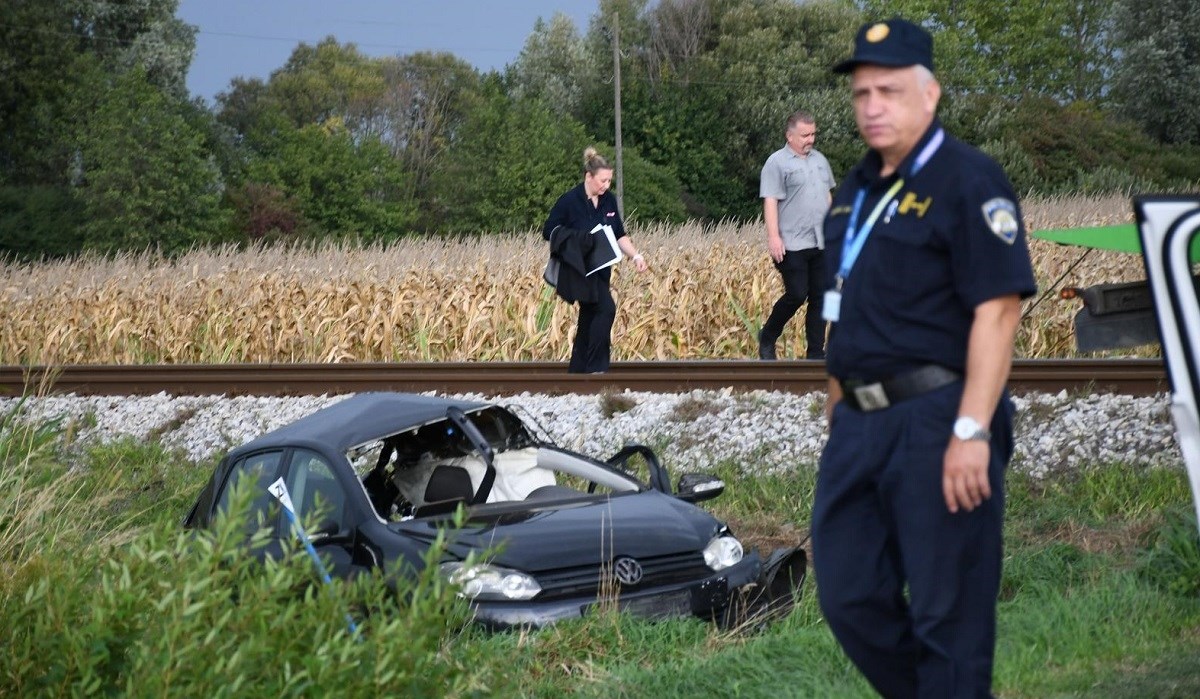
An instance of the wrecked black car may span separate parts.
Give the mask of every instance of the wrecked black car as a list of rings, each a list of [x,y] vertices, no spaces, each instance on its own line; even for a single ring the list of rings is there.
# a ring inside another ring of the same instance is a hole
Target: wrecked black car
[[[585,614],[607,599],[626,612],[653,617],[695,616],[731,624],[786,612],[805,573],[805,552],[799,547],[776,550],[765,560],[746,550],[728,527],[695,504],[721,494],[724,482],[701,474],[684,474],[673,487],[668,473],[651,448],[630,445],[603,461],[565,449],[535,435],[517,415],[501,405],[403,393],[363,393],[348,398],[234,449],[222,460],[183,523],[188,528],[210,528],[219,512],[228,509],[235,486],[251,486],[251,528],[267,527],[273,540],[265,555],[280,551],[299,534],[308,539],[331,575],[342,578],[377,570],[388,576],[415,574],[440,532],[446,532],[448,548],[439,570],[469,598],[476,620],[490,627],[538,626]],[[281,506],[280,484],[286,486],[288,508]],[[298,531],[291,526],[292,516],[304,525]]]

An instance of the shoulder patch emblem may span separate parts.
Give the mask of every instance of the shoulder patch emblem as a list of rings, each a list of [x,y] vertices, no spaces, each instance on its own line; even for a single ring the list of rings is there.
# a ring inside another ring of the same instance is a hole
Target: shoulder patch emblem
[[[981,208],[983,216],[991,231],[1005,243],[1011,246],[1015,241],[1019,228],[1016,205],[1011,201],[1005,198],[993,198],[984,203]]]

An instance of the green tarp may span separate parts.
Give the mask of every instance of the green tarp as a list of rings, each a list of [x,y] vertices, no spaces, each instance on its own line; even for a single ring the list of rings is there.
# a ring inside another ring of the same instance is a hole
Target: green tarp
[[[1135,223],[1109,226],[1035,231],[1031,233],[1032,237],[1062,244],[1134,253],[1141,253],[1141,246]]]
[[[1067,245],[1141,254],[1141,245],[1136,226],[1131,224],[1094,227],[1032,231],[1031,237]],[[1190,257],[1193,262],[1200,261],[1200,235],[1191,242]]]

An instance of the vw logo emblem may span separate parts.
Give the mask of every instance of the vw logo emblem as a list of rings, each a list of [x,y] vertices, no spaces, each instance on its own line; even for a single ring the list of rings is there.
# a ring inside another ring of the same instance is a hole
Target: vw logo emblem
[[[635,585],[641,581],[643,577],[643,570],[641,566],[635,559],[628,557],[619,557],[613,561],[613,570],[616,578],[622,585],[629,586]]]

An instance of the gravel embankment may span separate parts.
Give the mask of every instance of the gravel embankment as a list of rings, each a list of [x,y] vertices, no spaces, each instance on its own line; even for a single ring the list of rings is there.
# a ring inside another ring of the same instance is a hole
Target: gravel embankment
[[[701,471],[720,461],[734,460],[743,464],[746,472],[765,472],[815,466],[824,443],[823,392],[803,395],[765,391],[737,392],[726,390],[669,394],[627,393],[604,396],[551,396],[526,394],[486,398],[512,406],[564,446],[602,457],[633,441],[657,448],[671,470]],[[48,397],[27,399],[22,412],[34,420],[62,418],[73,440],[83,443],[129,436],[141,440],[158,438],[169,447],[180,449],[190,460],[203,461],[342,398],[338,396],[276,397],[177,397],[159,394],[145,397]],[[1107,394],[1072,396],[1066,393],[1017,396],[1017,445],[1012,467],[1041,476],[1084,466],[1117,462],[1137,466],[1182,466],[1166,395],[1135,397]],[[0,416],[9,415],[19,399],[0,399]]]

